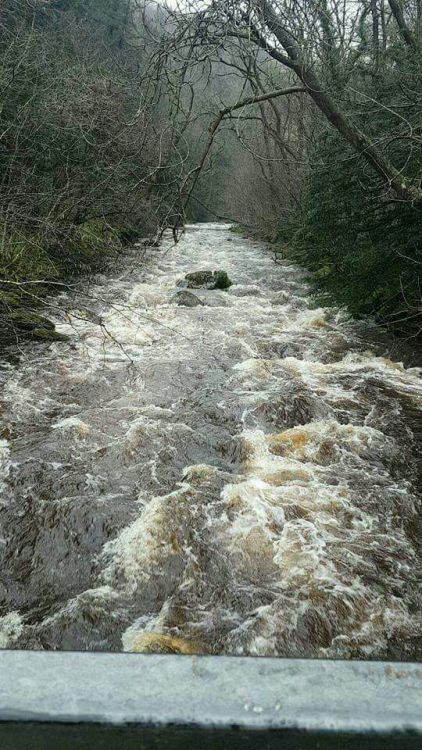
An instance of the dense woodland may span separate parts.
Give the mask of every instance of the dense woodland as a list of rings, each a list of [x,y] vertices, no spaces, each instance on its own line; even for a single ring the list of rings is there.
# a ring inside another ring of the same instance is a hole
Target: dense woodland
[[[422,205],[422,1],[418,0],[239,0],[146,2],[139,0],[3,0],[0,8],[1,164],[0,221],[0,337],[7,340],[28,333],[35,338],[54,335],[40,308],[44,296],[76,276],[103,268],[126,244],[141,236],[158,240],[164,230],[173,227],[175,238],[186,220],[230,219],[274,243],[274,250],[314,271],[316,292],[324,298],[347,306],[355,315],[370,314],[399,334],[416,339],[422,330],[421,253]]]

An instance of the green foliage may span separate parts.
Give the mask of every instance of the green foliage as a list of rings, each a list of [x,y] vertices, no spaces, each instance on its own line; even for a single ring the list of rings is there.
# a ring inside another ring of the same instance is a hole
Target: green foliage
[[[280,231],[280,241],[291,240],[290,256],[313,270],[317,289],[345,305],[356,315],[369,314],[395,327],[398,332],[415,333],[420,329],[421,298],[420,271],[422,259],[422,208],[399,200],[378,179],[362,157],[345,145],[344,140],[328,125],[322,123],[310,155],[311,163],[304,187],[301,212],[296,215],[294,223]],[[383,71],[383,75],[359,85],[366,94],[348,105],[357,125],[368,132],[394,165],[403,172],[403,180],[412,180],[413,184],[420,185],[422,180],[422,152],[419,141],[422,131],[421,85],[422,77],[419,67],[402,51],[401,57]]]
[[[133,225],[127,224],[120,227],[118,231],[118,236],[122,246],[133,244],[135,241],[139,240],[142,235],[142,229]]]
[[[66,272],[80,273],[103,266],[110,258],[115,257],[122,248],[118,230],[108,226],[104,221],[97,220],[95,221],[88,221],[74,229],[68,243],[68,255],[66,259]]]
[[[47,281],[57,278],[59,270],[53,258],[49,256],[41,236],[35,233],[31,234],[15,228],[9,233],[3,232],[0,247],[0,278],[12,282],[27,282],[35,279],[39,280],[43,279]]]

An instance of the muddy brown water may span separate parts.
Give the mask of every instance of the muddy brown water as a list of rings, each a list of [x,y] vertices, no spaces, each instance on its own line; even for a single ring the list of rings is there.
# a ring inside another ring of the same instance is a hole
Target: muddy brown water
[[[420,451],[422,397],[421,371],[393,360],[368,323],[353,323],[344,311],[314,306],[304,272],[286,261],[276,264],[265,245],[233,235],[227,225],[209,224],[190,227],[176,248],[168,238],[159,252],[135,250],[113,275],[97,277],[94,285],[56,297],[58,329],[71,336],[67,343],[24,345],[15,360],[1,364],[0,472],[0,647],[361,658],[418,659],[421,644]],[[171,300],[184,273],[210,268],[227,270],[234,283],[230,290],[200,292],[204,306],[181,308]]]

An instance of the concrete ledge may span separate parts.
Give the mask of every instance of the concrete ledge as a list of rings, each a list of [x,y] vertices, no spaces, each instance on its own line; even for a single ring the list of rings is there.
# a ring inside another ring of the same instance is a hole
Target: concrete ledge
[[[338,733],[374,733],[388,734],[402,732],[422,733],[422,665],[399,663],[350,662],[231,657],[196,657],[116,654],[24,652],[0,652],[0,722],[30,722],[35,723],[124,725],[169,727],[232,728],[262,730],[275,729]]]

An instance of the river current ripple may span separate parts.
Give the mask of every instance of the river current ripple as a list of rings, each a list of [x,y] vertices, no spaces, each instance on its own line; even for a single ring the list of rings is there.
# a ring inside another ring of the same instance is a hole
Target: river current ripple
[[[422,391],[421,371],[391,360],[369,323],[354,323],[343,310],[317,307],[311,298],[305,272],[287,261],[276,263],[266,245],[234,235],[226,224],[191,225],[176,248],[168,237],[159,251],[131,251],[113,275],[98,276],[94,285],[56,297],[58,329],[71,337],[64,343],[23,345],[19,356],[1,365],[0,462],[0,647],[328,657],[414,659],[420,657],[421,633],[420,467]],[[202,306],[182,308],[171,300],[186,272],[205,269],[225,269],[234,282],[229,291],[201,291]]]

